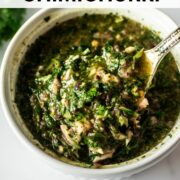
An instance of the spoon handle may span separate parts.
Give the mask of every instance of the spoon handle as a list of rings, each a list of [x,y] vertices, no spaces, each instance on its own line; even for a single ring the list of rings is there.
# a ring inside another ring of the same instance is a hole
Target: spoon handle
[[[165,39],[162,41],[155,47],[154,48],[147,51],[145,51],[145,55],[148,63],[146,64],[151,64],[151,70],[149,74],[150,76],[147,83],[146,88],[147,90],[150,87],[152,80],[160,63],[165,56],[176,44],[180,42],[180,27],[173,32]]]
[[[163,57],[164,59],[165,54],[166,56],[167,54],[172,48],[173,47],[178,43],[180,42],[180,27],[178,28],[173,32],[165,39],[161,42],[153,49],[156,54],[158,56],[159,62]]]

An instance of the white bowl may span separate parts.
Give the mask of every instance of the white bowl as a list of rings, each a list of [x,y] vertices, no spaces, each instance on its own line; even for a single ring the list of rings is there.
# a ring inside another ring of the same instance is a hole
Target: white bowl
[[[162,38],[166,37],[169,33],[173,31],[177,26],[169,17],[157,10],[153,9],[133,9],[129,10],[125,9],[45,9],[38,12],[23,25],[14,37],[6,51],[1,68],[1,77],[0,98],[3,111],[8,122],[11,127],[20,140],[36,155],[48,164],[59,171],[68,174],[85,178],[100,179],[119,179],[123,177],[126,177],[139,172],[155,164],[166,156],[174,149],[180,138],[180,117],[177,121],[170,133],[171,137],[167,135],[161,143],[148,152],[136,158],[120,164],[104,166],[102,169],[93,169],[76,166],[72,162],[66,163],[64,158],[59,158],[47,149],[45,154],[43,148],[37,140],[34,140],[32,135],[26,127],[20,116],[14,100],[15,92],[15,84],[19,65],[27,49],[27,45],[31,44],[37,37],[50,29],[58,22],[62,22],[74,17],[83,15],[85,13],[97,13],[106,14],[111,12],[126,16],[147,26],[154,30],[159,31]],[[180,45],[177,45],[172,52],[177,62],[179,68],[180,70]],[[45,23],[44,18],[48,16],[51,17],[49,21]]]

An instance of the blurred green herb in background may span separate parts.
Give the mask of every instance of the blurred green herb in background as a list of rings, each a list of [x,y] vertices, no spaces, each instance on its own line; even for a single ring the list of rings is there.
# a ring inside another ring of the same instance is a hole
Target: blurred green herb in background
[[[25,9],[2,9],[4,8],[0,9],[0,46],[2,45],[3,41],[5,41],[11,38],[19,28],[23,20],[24,15],[25,13]]]

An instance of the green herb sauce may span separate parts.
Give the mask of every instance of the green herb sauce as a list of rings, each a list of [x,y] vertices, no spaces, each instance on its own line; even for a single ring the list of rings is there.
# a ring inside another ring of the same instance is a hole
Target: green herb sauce
[[[159,35],[138,23],[126,18],[114,14],[102,15],[86,15],[70,20],[57,25],[52,29],[37,39],[30,47],[24,58],[19,70],[16,92],[16,102],[22,117],[35,138],[44,146],[54,151],[57,155],[66,157],[71,160],[85,163],[98,167],[102,165],[112,164],[126,161],[146,152],[159,143],[168,133],[174,125],[180,109],[180,76],[174,58],[170,54],[165,57],[158,70],[148,94],[144,97],[144,88],[147,77],[140,75],[136,68],[136,64],[141,58],[144,51],[153,47],[160,41]]]

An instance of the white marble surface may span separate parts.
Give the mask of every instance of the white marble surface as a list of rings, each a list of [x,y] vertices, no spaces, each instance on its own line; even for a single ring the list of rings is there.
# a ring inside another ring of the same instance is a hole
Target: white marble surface
[[[14,135],[2,114],[2,112],[0,109],[0,180],[41,180],[39,179],[47,180],[51,179],[52,180],[72,180],[72,178],[63,175],[56,171],[55,171],[45,164],[41,162],[29,151],[24,147]],[[155,180],[159,179],[164,180],[176,180],[180,179],[180,144],[174,152],[165,159],[156,165],[149,169],[143,172],[133,176],[129,178],[125,178],[125,180]],[[180,26],[180,9],[162,9],[167,14]],[[4,52],[8,43],[6,43],[0,50],[0,63]],[[31,16],[31,15],[38,10],[32,9],[28,11],[27,18]]]

